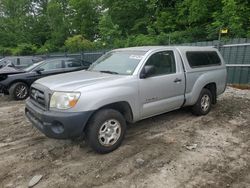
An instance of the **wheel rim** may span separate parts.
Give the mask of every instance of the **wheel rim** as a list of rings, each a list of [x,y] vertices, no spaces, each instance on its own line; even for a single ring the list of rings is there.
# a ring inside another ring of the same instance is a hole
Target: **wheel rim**
[[[120,123],[116,120],[114,119],[110,119],[112,120],[108,120],[103,123],[99,130],[99,136],[98,136],[100,144],[104,146],[111,146],[115,144],[120,137],[121,133],[121,127]]]
[[[24,99],[27,95],[28,91],[27,87],[23,85],[19,85],[18,87],[17,85],[16,92],[16,97],[19,99]]]
[[[208,95],[204,95],[201,100],[201,109],[205,112],[209,109],[210,105],[210,97]]]

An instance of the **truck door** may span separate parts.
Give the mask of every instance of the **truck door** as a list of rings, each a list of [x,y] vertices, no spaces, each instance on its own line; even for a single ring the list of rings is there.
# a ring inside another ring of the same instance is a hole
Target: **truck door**
[[[175,56],[175,52],[171,50],[162,51],[152,54],[146,62],[144,66],[154,66],[154,72],[149,76],[145,78],[141,78],[139,81],[139,91],[141,107],[142,107],[141,112],[141,117],[144,118],[170,111],[181,107],[184,101],[185,83],[185,77],[182,65],[179,59],[176,60]]]

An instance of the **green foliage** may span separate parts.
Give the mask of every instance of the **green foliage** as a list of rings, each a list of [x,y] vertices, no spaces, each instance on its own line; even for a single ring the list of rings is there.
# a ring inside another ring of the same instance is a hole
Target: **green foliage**
[[[49,42],[48,40],[44,45],[39,48],[38,48],[36,53],[39,54],[46,54],[50,52],[54,52],[59,50],[58,47],[57,47]]]
[[[77,36],[70,37],[65,41],[65,45],[66,49],[70,51],[71,52],[76,52],[86,50],[92,49],[93,47],[93,46],[92,42],[91,42],[83,37],[82,35],[75,35]]]
[[[146,45],[163,45],[179,43],[218,39],[218,36],[220,28],[228,28],[229,32],[227,35],[222,35],[222,39],[237,37],[250,37],[250,1],[246,0],[142,0],[41,0],[0,0],[0,53],[9,54],[30,54],[37,53],[42,54],[57,51],[62,51],[66,50],[75,51],[90,49],[111,48]]]
[[[105,44],[105,46],[109,46],[114,44],[115,39],[119,38],[121,36],[121,32],[118,25],[113,23],[113,22],[110,15],[106,14],[104,14],[101,18],[99,24],[99,26],[100,36],[102,40]]]
[[[104,1],[103,2],[104,8],[108,9],[107,13],[112,17],[113,23],[119,25],[123,36],[125,36],[128,34],[135,34],[135,32],[140,32],[140,29],[146,30],[145,29],[145,25],[146,27],[147,23],[144,23],[138,27],[136,28],[141,28],[137,30],[133,27],[144,18],[146,19],[143,21],[147,21],[147,16],[148,18],[147,11],[147,2],[144,0],[125,0],[127,1],[121,0],[106,0]]]
[[[178,14],[180,22],[180,23],[184,23],[190,25],[201,22],[206,21],[207,18],[209,13],[208,9],[208,5],[209,5],[207,0],[184,0],[183,2],[179,3],[177,7],[179,8]]]
[[[20,44],[15,48],[13,49],[12,54],[15,55],[26,55],[35,54],[37,50],[36,46],[31,44],[23,43],[24,44]]]
[[[250,9],[249,5],[250,5],[247,1],[240,3],[242,1],[236,0],[222,0],[222,5],[221,9],[214,12],[213,15],[214,20],[211,25],[210,28],[211,34],[213,29],[214,30],[218,30],[217,31],[222,28],[228,28],[229,30],[229,36],[232,37],[241,37],[246,36],[247,32],[247,24],[249,24]]]
[[[100,2],[97,0],[69,0],[69,4],[71,9],[70,14],[71,12],[70,16],[72,23],[71,30],[73,34],[78,34],[82,35],[88,39],[89,40],[93,41],[95,38],[98,31],[98,25],[100,14]]]
[[[141,46],[152,45],[156,45],[158,44],[157,40],[155,36],[146,35],[140,34],[140,35],[129,37],[128,41],[127,46]]]
[[[12,50],[9,48],[4,47],[0,46],[0,55],[4,56],[8,56],[12,55]]]
[[[51,30],[51,37],[49,40],[51,44],[59,47],[63,45],[69,34],[69,30],[68,26],[69,22],[67,16],[67,10],[65,3],[67,3],[67,1],[54,0],[50,0],[48,5],[47,8],[47,17],[49,26]]]

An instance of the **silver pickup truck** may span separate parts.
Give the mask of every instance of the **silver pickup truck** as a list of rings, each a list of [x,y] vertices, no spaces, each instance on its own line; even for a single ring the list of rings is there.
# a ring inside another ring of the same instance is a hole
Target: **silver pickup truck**
[[[26,115],[33,125],[50,138],[67,139],[75,138],[84,134],[88,143],[96,152],[103,153],[107,153],[116,149],[120,146],[125,135],[127,123],[133,123],[146,118],[178,109],[187,106],[191,106],[194,114],[199,115],[206,115],[211,109],[212,104],[216,103],[217,96],[223,93],[226,87],[227,71],[222,57],[217,49],[209,47],[173,47],[156,46],[152,47],[139,47],[120,49],[114,50],[106,54],[99,59],[86,71],[81,71],[48,77],[38,80],[31,86],[30,97],[26,102]]]

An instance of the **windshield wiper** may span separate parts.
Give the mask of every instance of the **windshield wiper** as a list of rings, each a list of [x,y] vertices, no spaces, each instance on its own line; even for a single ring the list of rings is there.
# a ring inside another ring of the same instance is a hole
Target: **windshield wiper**
[[[110,71],[106,70],[108,71],[104,70],[103,71],[99,71],[99,72],[111,74],[119,74],[119,73],[112,71]]]

